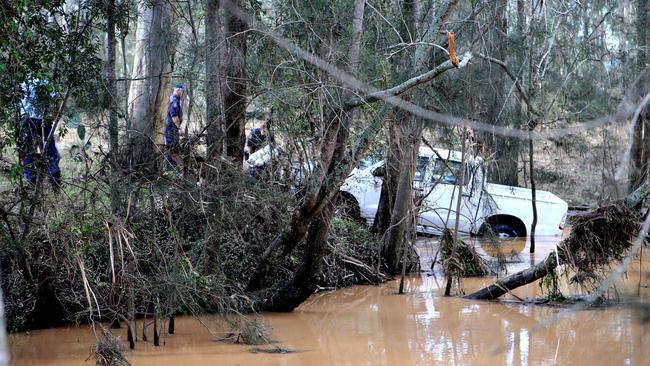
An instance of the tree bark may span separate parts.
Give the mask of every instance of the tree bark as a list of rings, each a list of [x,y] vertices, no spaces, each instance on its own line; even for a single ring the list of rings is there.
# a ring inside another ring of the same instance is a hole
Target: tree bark
[[[646,107],[640,114],[633,131],[632,143],[629,170],[629,192],[633,191],[647,180],[649,167],[650,153],[650,108]],[[637,0],[637,7],[636,11],[637,15],[636,23],[637,39],[637,68],[639,73],[644,72],[650,65],[650,0]]]
[[[485,139],[494,152],[497,164],[492,164],[490,168],[490,177],[501,184],[518,186],[518,170],[519,140],[514,138],[492,134],[485,134]],[[505,89],[506,73],[498,68],[490,71],[491,76],[489,93],[491,97],[485,119],[491,123],[499,126],[508,125],[506,110]],[[492,46],[491,52],[497,59],[505,61],[508,54],[507,23],[507,1],[501,0],[494,3],[495,27],[490,31],[489,36]]]
[[[109,157],[111,168],[114,173],[110,175],[109,181],[110,187],[110,205],[112,214],[116,214],[120,208],[121,202],[118,184],[116,177],[115,171],[118,167],[118,161],[117,157],[118,151],[118,110],[117,85],[115,73],[116,69],[116,27],[115,0],[105,0],[104,7],[106,22],[106,33],[104,49],[103,71],[106,88],[106,93],[108,100],[108,113]]]
[[[534,144],[532,136],[533,131],[535,127],[535,123],[532,119],[529,123],[529,168],[531,188],[531,200],[533,215],[533,220],[531,225],[530,240],[530,253],[535,253],[535,234],[538,218],[537,206],[536,191],[535,177],[534,170]]]
[[[221,78],[220,73],[221,67],[222,55],[225,51],[225,38],[223,32],[223,27],[220,21],[220,0],[205,0],[205,63],[206,81],[205,86],[207,134],[206,136],[208,161],[215,161],[222,153],[223,146],[222,127],[223,117],[222,104],[223,100],[221,92]]]
[[[402,139],[401,133],[402,127],[400,123],[390,123],[387,127],[387,142],[384,163],[384,175],[382,178],[382,185],[378,207],[373,224],[372,231],[381,237],[383,236],[390,226],[391,218],[391,212],[397,192],[400,171],[402,170],[401,165],[403,160],[401,156],[402,148],[400,142]],[[400,120],[408,116],[403,110],[395,109],[391,114],[394,120]]]
[[[245,0],[233,0],[231,4],[225,8],[225,30],[227,50],[224,65],[225,80],[222,84],[224,116],[224,127],[226,142],[226,154],[238,163],[243,161],[244,153],[245,127],[245,117],[247,104],[246,97],[246,55],[247,51],[246,36],[247,27],[245,22],[235,13],[237,9],[243,10],[245,6]]]
[[[400,268],[399,264],[402,259],[406,260],[405,239],[407,237],[406,233],[409,228],[409,213],[411,208],[413,208],[413,181],[416,162],[419,149],[419,143],[422,137],[423,125],[422,121],[418,117],[411,116],[411,125],[409,129],[409,134],[406,138],[403,151],[403,156],[396,193],[391,212],[391,220],[382,245],[382,254],[388,275],[396,275]]]
[[[400,123],[388,125],[387,130],[387,144],[384,156],[384,175],[382,179],[382,187],[378,207],[372,229],[377,235],[386,239],[384,236],[391,226],[393,212],[393,208],[397,204],[398,190],[401,172],[408,168],[408,164],[404,164],[404,158],[409,158],[406,146],[401,146],[404,138],[404,126]],[[404,19],[403,25],[400,29],[400,38],[414,42],[418,40],[418,20],[420,8],[420,0],[404,0],[402,4],[402,15]],[[393,245],[391,241],[386,241],[382,247],[382,256],[389,269],[389,274],[395,274],[398,263],[395,262],[399,251],[397,247]],[[414,52],[410,51],[393,60],[392,66],[394,70],[414,70],[413,64],[415,60]],[[407,112],[396,108],[392,114],[396,120],[407,120],[412,121],[412,117]],[[407,74],[403,71],[397,74]],[[365,100],[373,100],[369,98]]]
[[[467,299],[480,300],[489,300],[496,299],[505,294],[517,288],[533,282],[551,273],[557,266],[557,261],[555,252],[553,252],[545,258],[545,260],[538,264],[500,280],[493,284],[464,297]]]
[[[261,296],[262,301],[258,305],[258,310],[287,311],[292,311],[314,293],[317,288],[322,270],[326,244],[328,239],[330,223],[334,209],[332,202],[328,202],[326,206],[321,212],[320,216],[310,224],[307,237],[305,241],[306,249],[304,253],[299,267],[291,280],[284,284],[277,291],[272,289],[273,295]]]
[[[163,0],[153,0],[149,2],[141,2],[138,7],[139,11],[136,33],[136,39],[133,74],[128,98],[130,123],[132,129],[128,134],[127,146],[125,151],[129,169],[133,172],[137,171],[152,172],[155,168],[155,160],[150,157],[158,155],[153,146],[161,140],[162,114],[169,94],[167,89],[172,69],[172,58],[175,51],[174,46],[174,33],[172,29],[172,12],[170,4]]]

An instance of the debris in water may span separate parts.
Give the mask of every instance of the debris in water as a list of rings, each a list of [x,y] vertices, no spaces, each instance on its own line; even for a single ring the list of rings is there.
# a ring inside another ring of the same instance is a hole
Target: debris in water
[[[256,347],[251,349],[250,348],[250,352],[255,353],[279,354],[286,354],[303,352],[304,351],[298,350],[294,350],[282,347],[266,348],[262,348]]]
[[[103,335],[101,340],[99,340],[93,352],[92,356],[96,361],[96,366],[131,366],[123,353],[124,351],[121,341],[103,326],[101,326]]]

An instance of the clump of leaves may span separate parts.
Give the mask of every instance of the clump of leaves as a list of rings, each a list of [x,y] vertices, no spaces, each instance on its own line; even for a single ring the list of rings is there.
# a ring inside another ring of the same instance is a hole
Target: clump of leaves
[[[455,254],[452,257],[453,247],[453,237],[450,229],[445,229],[441,238],[441,258],[444,264],[445,271],[451,271],[456,275],[460,277],[470,277],[485,276],[490,273],[486,260],[481,257],[473,246],[469,245],[462,239],[457,239]]]
[[[565,299],[559,288],[558,274],[554,271],[551,271],[548,275],[544,276],[540,282],[540,288],[547,293],[547,299],[550,301],[560,301]]]

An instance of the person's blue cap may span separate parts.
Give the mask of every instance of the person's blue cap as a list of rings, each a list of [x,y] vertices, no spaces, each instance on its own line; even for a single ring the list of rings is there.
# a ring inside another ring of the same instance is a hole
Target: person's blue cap
[[[176,89],[184,89],[183,84],[181,83],[177,83],[175,86]]]

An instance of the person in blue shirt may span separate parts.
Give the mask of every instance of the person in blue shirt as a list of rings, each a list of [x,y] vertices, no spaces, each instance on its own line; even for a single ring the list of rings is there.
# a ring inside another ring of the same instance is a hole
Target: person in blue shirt
[[[50,136],[52,125],[49,115],[54,107],[52,103],[57,94],[51,90],[51,86],[47,81],[29,77],[27,81],[20,85],[22,96],[20,103],[21,121],[19,128],[19,139],[18,144],[19,156],[22,163],[24,179],[31,184],[36,183],[36,174],[34,162],[37,145],[43,155],[44,161],[49,174],[49,180],[56,192],[60,191],[61,181],[61,173],[59,168],[60,156],[55,144],[53,137],[47,141]]]
[[[245,149],[245,160],[248,160],[248,157],[257,151],[265,145],[266,141],[266,121],[262,121],[259,125],[251,130],[246,142]]]
[[[169,100],[167,113],[165,121],[165,142],[168,151],[166,157],[166,161],[171,165],[175,165],[178,159],[177,154],[180,141],[180,137],[183,133],[183,131],[180,127],[182,120],[182,115],[181,100],[184,88],[182,84],[179,83],[175,86],[173,94],[170,96]]]

